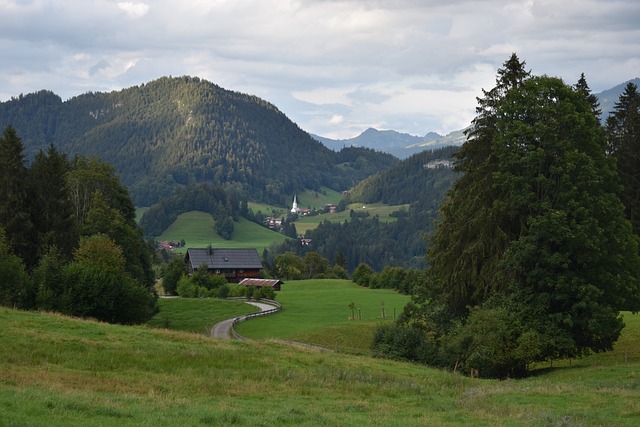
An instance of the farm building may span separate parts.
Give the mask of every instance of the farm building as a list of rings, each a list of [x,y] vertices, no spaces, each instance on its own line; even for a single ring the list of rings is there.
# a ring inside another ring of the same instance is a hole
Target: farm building
[[[280,280],[276,279],[266,279],[246,278],[239,282],[239,284],[244,286],[261,287],[270,287],[274,289],[274,291],[281,291],[281,285],[285,283]]]
[[[250,248],[216,249],[209,247],[207,248],[189,248],[184,258],[190,275],[202,265],[206,265],[209,273],[224,275],[229,282],[239,282],[243,279],[248,278],[257,278],[260,274],[262,266],[257,250]]]

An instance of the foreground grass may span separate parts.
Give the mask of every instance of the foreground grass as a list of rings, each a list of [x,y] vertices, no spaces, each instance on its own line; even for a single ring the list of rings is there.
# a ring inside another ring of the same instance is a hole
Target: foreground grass
[[[186,243],[185,247],[177,252],[184,253],[188,247],[206,247],[211,244],[215,248],[256,248],[261,255],[263,248],[269,247],[274,242],[281,242],[285,240],[285,236],[242,218],[234,224],[233,240],[226,240],[215,233],[214,226],[215,222],[210,214],[198,211],[191,211],[179,215],[176,220],[162,235],[157,238],[158,241],[179,241],[183,238]]]
[[[370,289],[358,286],[347,280],[336,280],[322,279],[314,280],[286,281],[276,299],[283,304],[282,311],[274,315],[249,320],[238,325],[237,330],[241,335],[251,338],[275,338],[302,342],[353,353],[369,354],[370,346],[376,326],[384,322],[393,321],[394,311],[397,316],[410,298],[388,289]],[[349,306],[351,302],[355,304],[356,321],[351,319],[352,312]]]
[[[247,304],[243,301],[224,300],[208,298],[204,299],[194,298],[162,298],[157,301],[158,313],[146,324],[152,327],[200,333],[209,335],[212,326],[221,321],[258,311],[257,307]]]
[[[557,369],[522,381],[500,381],[472,379],[411,364],[336,353],[330,353],[273,342],[217,340],[200,335],[139,327],[116,326],[46,314],[29,313],[0,308],[0,426],[87,426],[240,425],[263,426],[279,425],[312,426],[570,426],[636,426],[640,420],[639,342],[630,342],[627,329],[621,343],[635,351],[626,355],[627,363],[597,367],[579,366]]]

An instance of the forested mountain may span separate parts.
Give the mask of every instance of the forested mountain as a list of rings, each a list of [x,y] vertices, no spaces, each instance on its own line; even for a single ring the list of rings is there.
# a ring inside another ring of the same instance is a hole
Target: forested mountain
[[[168,196],[176,186],[208,181],[234,191],[245,197],[283,205],[290,195],[305,188],[318,189],[323,185],[336,190],[344,190],[371,174],[394,164],[396,160],[391,156],[360,149],[341,155],[329,149],[309,136],[274,106],[257,97],[227,90],[207,81],[190,77],[171,78],[164,77],[146,84],[108,93],[87,93],[64,101],[49,90],[20,96],[0,104],[0,128],[11,124],[23,139],[27,159],[33,158],[38,151],[54,144],[60,151],[69,155],[95,155],[115,166],[136,205],[152,205],[162,196]]]
[[[321,256],[330,260],[335,260],[339,253],[345,260],[345,266],[350,273],[361,263],[365,263],[380,272],[385,266],[399,266],[407,268],[421,268],[425,266],[425,254],[428,234],[432,232],[438,209],[447,191],[459,176],[450,166],[454,163],[453,154],[460,147],[446,147],[432,151],[424,151],[399,162],[391,168],[367,179],[350,191],[341,204],[352,202],[398,204],[410,204],[409,209],[396,211],[396,221],[391,223],[382,222],[376,217],[363,217],[357,212],[352,213],[350,220],[340,223],[324,222],[306,235],[312,242],[304,247],[293,241],[283,243],[277,252],[292,251],[302,256],[311,251],[318,252]]]
[[[453,155],[460,147],[452,146],[431,151],[424,151],[401,161],[393,167],[383,171],[364,180],[350,190],[347,198],[348,202],[376,203],[380,202],[392,205],[411,203],[424,199],[435,200],[437,206],[458,175],[452,171]]]

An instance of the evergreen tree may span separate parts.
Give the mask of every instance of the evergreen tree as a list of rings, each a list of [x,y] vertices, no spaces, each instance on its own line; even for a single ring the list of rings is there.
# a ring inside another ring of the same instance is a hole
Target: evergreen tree
[[[466,307],[480,302],[490,293],[500,288],[501,284],[495,279],[499,260],[509,241],[513,238],[506,212],[493,209],[493,201],[498,199],[498,190],[495,186],[493,172],[498,168],[498,161],[493,150],[493,142],[497,131],[496,126],[498,105],[508,91],[518,88],[530,74],[525,69],[525,62],[518,59],[514,53],[497,73],[496,86],[488,92],[483,90],[484,98],[478,98],[477,116],[467,134],[468,139],[456,155],[456,170],[464,174],[455,184],[441,207],[442,219],[432,240],[427,258],[434,283],[440,295],[444,297],[449,307],[459,314],[466,312]]]
[[[592,110],[596,117],[600,120],[601,112],[602,112],[599,106],[599,102],[597,96],[592,93],[587,83],[584,73],[582,73],[577,83],[574,87],[585,99],[591,106]]]
[[[4,228],[7,240],[14,253],[24,261],[28,268],[35,264],[35,239],[33,235],[33,226],[29,214],[27,187],[27,170],[23,153],[24,147],[14,128],[7,127],[0,138],[0,227]]]
[[[38,255],[46,254],[50,247],[56,247],[64,258],[70,259],[73,248],[78,244],[79,236],[76,220],[71,204],[65,181],[66,175],[71,169],[71,165],[65,156],[59,153],[52,144],[45,155],[42,151],[37,154],[29,169],[29,192],[31,199],[31,214],[37,235],[38,249]]]
[[[640,235],[640,94],[633,83],[629,83],[615,105],[615,109],[607,119],[606,126],[608,141],[608,151],[617,159],[617,170],[623,187],[620,194],[620,198],[625,206],[626,216],[632,223],[635,235]]]
[[[29,309],[33,307],[35,298],[35,294],[29,286],[29,280],[23,261],[17,256],[13,252],[7,241],[4,229],[0,226],[0,305],[16,308],[22,308]]]

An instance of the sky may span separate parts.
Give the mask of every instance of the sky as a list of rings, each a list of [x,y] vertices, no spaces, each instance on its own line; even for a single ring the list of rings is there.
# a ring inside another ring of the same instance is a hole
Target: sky
[[[46,88],[66,99],[85,93],[119,90],[166,76],[198,76],[226,89],[255,95],[273,104],[305,131],[334,139],[352,138],[370,127],[421,136],[433,131],[443,134],[467,127],[475,115],[476,98],[495,85],[496,70],[515,52],[533,74],[560,77],[568,84],[575,84],[583,71],[594,94],[640,76],[640,0],[205,0],[0,0],[0,101]]]

